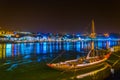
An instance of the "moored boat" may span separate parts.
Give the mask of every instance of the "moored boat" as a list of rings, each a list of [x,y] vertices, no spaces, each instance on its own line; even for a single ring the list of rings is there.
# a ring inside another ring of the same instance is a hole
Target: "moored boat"
[[[51,63],[47,64],[48,67],[49,65],[49,67],[54,69],[61,70],[71,71],[75,69],[79,69],[91,66],[96,65],[102,63],[108,59],[111,53],[107,53],[107,54],[103,56],[105,57],[98,57],[100,56],[89,59],[80,59],[82,58],[78,59],[70,60],[62,62],[56,63]]]

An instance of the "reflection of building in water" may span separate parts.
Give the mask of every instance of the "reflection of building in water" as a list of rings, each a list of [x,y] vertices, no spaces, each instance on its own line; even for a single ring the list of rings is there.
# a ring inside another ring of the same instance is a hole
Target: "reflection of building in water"
[[[6,57],[5,50],[6,45],[4,44],[0,44],[0,59],[4,59]]]
[[[6,44],[6,57],[11,57],[12,55],[12,44]]]
[[[40,43],[36,43],[35,49],[36,47],[36,53],[39,54],[40,52]]]
[[[2,57],[2,53],[3,53],[2,49],[2,45],[0,43],[0,60]]]
[[[47,43],[45,41],[43,44],[43,53],[47,53]]]
[[[76,42],[76,49],[79,53],[81,49],[80,42]]]
[[[20,58],[27,55],[33,55],[33,53],[36,54],[47,54],[51,53],[50,56],[54,56],[53,52],[54,53],[56,53],[62,50],[69,51],[82,52],[86,50],[87,46],[90,46],[90,41],[87,42],[86,40],[86,44],[84,41],[80,41],[78,42],[46,42],[30,43],[0,43],[0,59],[6,59],[6,60],[11,58],[14,59]],[[97,44],[99,44],[94,46],[98,48],[96,49],[101,49],[105,47],[103,46],[107,46],[103,44],[106,44],[106,41],[104,41],[98,40]],[[113,45],[109,47],[111,47],[116,45],[118,45],[114,43],[116,41],[109,41],[112,42],[109,44]],[[120,50],[120,47],[115,46],[115,51]],[[80,54],[80,56],[85,56],[82,54]],[[97,55],[97,52],[96,53]]]

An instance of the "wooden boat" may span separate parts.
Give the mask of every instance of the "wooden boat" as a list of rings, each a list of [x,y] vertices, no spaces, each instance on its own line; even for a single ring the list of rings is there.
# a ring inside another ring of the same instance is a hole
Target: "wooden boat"
[[[101,57],[97,56],[93,58],[94,57],[92,57],[88,59],[81,59],[83,58],[78,59],[70,60],[64,62],[54,63],[50,63],[46,65],[49,66],[49,67],[54,69],[61,70],[71,71],[71,70],[83,68],[95,65],[102,63],[108,59],[111,53],[106,53],[108,54],[104,55],[104,57]]]

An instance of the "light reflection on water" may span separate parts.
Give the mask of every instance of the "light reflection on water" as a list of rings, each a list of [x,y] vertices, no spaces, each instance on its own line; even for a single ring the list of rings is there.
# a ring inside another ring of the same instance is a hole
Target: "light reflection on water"
[[[44,61],[48,61],[48,62],[53,59],[57,56],[63,51],[67,51],[63,54],[64,55],[60,57],[63,57],[58,60],[67,59],[71,59],[78,58],[82,56],[83,56],[87,55],[83,53],[86,51],[89,51],[90,47],[90,42],[82,42],[78,41],[80,42],[46,42],[30,43],[2,43],[0,45],[0,61],[2,61],[6,62],[8,60],[15,61],[13,60],[18,60],[18,61],[22,60],[26,60],[39,61],[37,62]],[[101,48],[105,48],[106,46],[106,41],[96,41],[95,43],[95,47]],[[109,43],[110,47],[111,47],[118,44],[117,42],[113,41],[109,41]]]

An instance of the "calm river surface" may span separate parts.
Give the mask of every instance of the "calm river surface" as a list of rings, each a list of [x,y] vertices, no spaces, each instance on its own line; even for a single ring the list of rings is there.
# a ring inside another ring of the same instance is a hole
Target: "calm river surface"
[[[74,59],[88,55],[87,54],[87,53],[91,47],[90,46],[90,41],[80,41],[76,42],[46,42],[28,43],[0,43],[0,71],[1,69],[0,76],[0,80],[3,78],[5,79],[3,80],[62,80],[60,79],[56,79],[55,75],[59,75],[59,72],[57,72],[46,67],[45,64],[51,62],[51,61],[56,62],[63,61],[67,60]],[[106,41],[95,41],[95,49],[96,47],[99,49],[105,49],[106,47]],[[115,41],[109,41],[110,48],[111,47],[119,44],[119,42]],[[34,73],[35,77],[28,77],[33,75]],[[47,79],[46,75],[50,78],[51,79]],[[27,63],[31,63],[33,65],[30,65]],[[28,64],[29,67],[26,66],[26,64]],[[7,75],[9,76],[5,77],[7,73]],[[40,63],[41,64],[36,64],[36,63]],[[6,66],[7,63],[8,66]],[[63,78],[65,76],[64,74]],[[26,70],[26,74],[25,72]],[[56,58],[57,57],[59,58]],[[4,67],[5,66],[5,69]],[[31,67],[33,68],[30,68]],[[7,71],[9,72],[6,72]],[[47,75],[48,74],[50,75]],[[35,79],[32,79],[33,78]]]
[[[76,58],[78,58],[86,55],[85,53],[89,51],[90,47],[90,42],[88,42],[82,41],[84,42],[78,41],[80,42],[46,42],[30,43],[0,43],[0,60],[3,61],[13,60],[28,59],[39,61],[44,61],[42,60],[47,61],[47,60],[49,61],[53,59],[60,54],[61,54],[62,51],[64,51],[64,54],[62,55],[63,59]],[[106,46],[106,41],[96,41],[95,43],[95,47],[97,47],[99,49],[105,48]],[[118,44],[117,42],[113,41],[109,41],[109,43],[110,47],[111,47]]]

